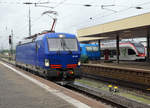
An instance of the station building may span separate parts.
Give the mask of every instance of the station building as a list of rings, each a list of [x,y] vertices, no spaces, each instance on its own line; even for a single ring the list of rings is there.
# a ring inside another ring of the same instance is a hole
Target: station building
[[[100,40],[112,39],[116,39],[116,43],[117,57],[117,63],[119,63],[119,40],[123,39],[132,38],[146,37],[147,41],[147,56],[146,58],[149,62],[150,56],[150,23],[149,18],[150,20],[150,13],[147,13],[143,14],[131,17],[118,20],[111,22],[106,23],[93,26],[89,27],[87,27],[77,30],[77,34],[79,38],[80,43],[81,42],[98,41],[100,47]]]

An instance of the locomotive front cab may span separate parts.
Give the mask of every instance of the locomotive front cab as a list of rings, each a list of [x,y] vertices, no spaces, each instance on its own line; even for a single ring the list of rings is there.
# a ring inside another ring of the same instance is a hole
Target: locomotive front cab
[[[59,81],[59,79],[62,80],[62,79],[67,80],[73,80],[78,77],[80,77],[80,70],[79,72],[80,62],[79,60],[80,56],[80,51],[79,44],[75,36],[70,34],[55,34],[52,36],[47,36],[46,41],[47,39],[47,48],[46,53],[45,66],[49,68],[48,76],[52,77],[56,77]]]
[[[132,43],[136,51],[136,60],[145,60],[146,54],[145,53],[145,49],[144,45],[143,45],[140,43]]]

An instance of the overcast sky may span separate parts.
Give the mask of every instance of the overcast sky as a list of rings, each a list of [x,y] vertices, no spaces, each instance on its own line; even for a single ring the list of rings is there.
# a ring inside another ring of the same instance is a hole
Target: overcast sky
[[[56,28],[56,32],[64,32],[75,33],[78,29],[104,23],[124,18],[150,12],[150,0],[0,0],[0,32],[0,48],[9,48],[8,41],[8,37],[11,32],[11,29],[13,29],[14,35],[14,43],[16,43],[24,38],[28,36],[28,13],[29,5],[22,4],[25,2],[29,2],[29,1],[34,3],[45,2],[50,2],[47,4],[40,4],[40,6],[36,7],[34,5],[30,5],[31,11],[31,16],[32,34],[38,33],[44,30],[46,30],[50,29],[52,22],[52,18],[51,18],[47,15],[40,15],[44,12],[49,10],[53,10],[58,12]],[[136,9],[137,5],[138,6],[142,7],[142,9]],[[92,5],[88,7],[87,7],[83,5],[87,5],[88,4]],[[102,9],[101,7],[103,4],[104,8]],[[48,6],[46,7],[39,7],[41,6]],[[109,5],[114,5],[112,6],[107,6]]]

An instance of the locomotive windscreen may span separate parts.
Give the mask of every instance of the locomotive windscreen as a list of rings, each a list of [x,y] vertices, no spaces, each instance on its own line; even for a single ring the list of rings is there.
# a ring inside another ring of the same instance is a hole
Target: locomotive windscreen
[[[48,38],[48,45],[49,51],[78,51],[77,40],[72,38]]]
[[[133,44],[136,48],[139,53],[144,53],[145,51],[145,49],[143,45],[139,43],[133,43]]]

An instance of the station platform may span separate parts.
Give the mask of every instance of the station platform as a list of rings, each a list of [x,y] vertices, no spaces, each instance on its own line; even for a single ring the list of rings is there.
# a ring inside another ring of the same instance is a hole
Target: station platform
[[[106,106],[99,102],[93,100],[72,92],[70,91],[72,90],[65,91],[63,87],[58,87],[58,85],[54,84],[51,82],[46,80],[45,82],[46,84],[45,86],[44,81],[45,79],[40,78],[42,79],[41,81],[37,81],[37,75],[34,80],[32,77],[33,75],[29,76],[24,74],[24,72],[21,72],[14,67],[4,63],[0,61],[0,108],[105,108]],[[72,97],[75,97],[80,98],[79,101],[78,99]],[[70,94],[73,96],[70,96],[68,95]],[[39,83],[39,85],[36,84]],[[54,87],[56,88],[51,88]]]
[[[137,61],[120,61],[118,65],[118,63],[115,62],[117,61],[111,61],[107,62],[101,61],[90,61],[90,62],[86,64],[91,65],[99,66],[97,65],[102,66],[107,66],[117,68],[127,68],[131,69],[135,70],[133,69],[140,70],[145,70],[150,71],[150,62],[142,61],[141,62]]]
[[[90,62],[85,64],[81,64],[81,71],[82,71],[84,76],[95,77],[96,79],[100,79],[105,81],[109,81],[109,83],[113,83],[125,85],[131,87],[137,88],[145,90],[150,90],[150,63],[146,62],[127,61],[120,61],[120,63],[119,64],[111,62],[104,63],[100,61],[101,62]]]

